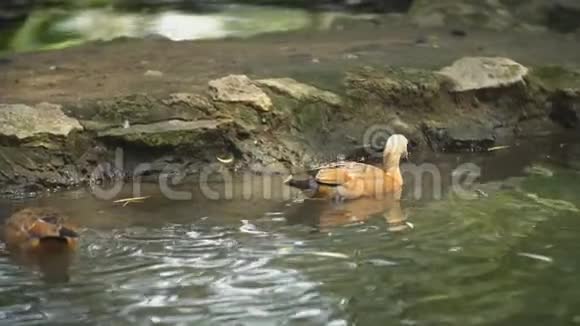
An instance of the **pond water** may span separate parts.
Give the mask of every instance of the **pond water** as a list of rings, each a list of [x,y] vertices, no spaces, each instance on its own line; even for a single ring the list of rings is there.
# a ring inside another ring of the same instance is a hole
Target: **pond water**
[[[189,183],[183,189],[193,189],[193,199],[185,201],[173,201],[165,198],[153,184],[143,186],[143,192],[151,198],[124,206],[97,199],[84,190],[47,195],[33,200],[1,203],[4,215],[23,206],[55,206],[70,214],[75,222],[83,227],[80,249],[68,267],[68,281],[56,281],[46,277],[34,267],[18,264],[6,255],[0,258],[0,324],[12,325],[439,325],[560,325],[580,322],[579,274],[580,198],[580,143],[558,140],[542,145],[517,146],[484,155],[431,157],[446,179],[456,165],[469,161],[481,167],[481,177],[468,196],[460,196],[445,185],[441,199],[417,199],[407,194],[400,210],[391,203],[385,205],[338,203],[304,200],[294,192],[287,198],[278,193],[265,200],[258,195],[246,199],[236,196],[244,185],[234,181],[232,199],[210,200]],[[433,187],[409,182],[408,191],[432,192]],[[408,223],[390,224],[394,217],[406,217]],[[129,191],[118,197],[133,195]]]

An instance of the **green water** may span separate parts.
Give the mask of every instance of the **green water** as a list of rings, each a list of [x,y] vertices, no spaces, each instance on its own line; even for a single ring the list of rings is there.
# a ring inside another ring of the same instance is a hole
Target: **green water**
[[[192,200],[180,201],[166,199],[153,184],[144,186],[144,194],[152,195],[148,200],[123,207],[110,201],[98,200],[84,190],[49,195],[30,201],[4,202],[1,207],[5,213],[30,205],[55,206],[65,211],[83,228],[80,249],[68,269],[69,282],[56,282],[47,278],[35,267],[18,264],[7,256],[0,257],[0,323],[8,325],[401,325],[568,325],[580,322],[580,258],[580,196],[580,173],[578,167],[578,144],[554,144],[535,152],[529,148],[516,148],[479,157],[466,157],[482,167],[482,178],[462,195],[445,185],[441,200],[406,197],[402,202],[402,215],[407,217],[406,227],[396,228],[388,223],[395,213],[389,205],[376,211],[370,204],[338,203],[304,200],[295,192],[284,198],[281,192],[262,200],[258,188],[246,200],[237,195],[244,183],[233,182],[233,199],[209,200],[192,183],[182,186],[194,192]],[[458,156],[450,155],[435,160],[442,171],[448,171],[450,162],[458,162]],[[432,186],[419,185],[424,193],[432,192]]]

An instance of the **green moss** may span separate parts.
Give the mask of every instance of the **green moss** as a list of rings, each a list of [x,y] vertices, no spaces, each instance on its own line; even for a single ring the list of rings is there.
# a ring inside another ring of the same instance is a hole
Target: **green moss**
[[[580,72],[560,66],[554,65],[538,67],[532,69],[530,76],[531,80],[539,83],[549,90],[553,90],[571,88],[580,88]]]
[[[357,71],[347,73],[345,80],[346,94],[353,98],[363,100],[372,100],[372,99],[389,102],[404,100],[404,98],[413,102],[417,99],[431,98],[435,96],[439,93],[444,79],[430,71],[417,69],[388,67],[379,69],[370,67],[366,67]]]

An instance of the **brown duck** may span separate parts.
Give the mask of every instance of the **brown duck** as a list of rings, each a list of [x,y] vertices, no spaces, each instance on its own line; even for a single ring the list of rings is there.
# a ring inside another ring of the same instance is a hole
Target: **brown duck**
[[[349,161],[338,162],[321,166],[309,171],[313,176],[306,179],[296,179],[292,176],[285,180],[287,185],[303,190],[310,198],[329,198],[337,200],[348,200],[366,197],[382,198],[389,196],[400,199],[403,181],[400,169],[400,159],[408,155],[407,147],[409,142],[406,137],[398,133],[389,137],[383,152],[383,168],[362,163]]]
[[[79,236],[74,226],[67,221],[67,218],[58,211],[50,208],[26,208],[15,213],[5,221],[4,230],[4,239],[9,250],[16,253],[35,253],[58,252],[74,250],[78,243]]]

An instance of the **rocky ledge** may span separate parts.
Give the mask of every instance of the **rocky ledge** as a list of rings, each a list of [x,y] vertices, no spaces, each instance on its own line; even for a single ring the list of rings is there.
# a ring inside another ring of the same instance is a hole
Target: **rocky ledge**
[[[387,66],[364,66],[346,71],[334,93],[291,78],[253,79],[245,75],[231,75],[211,80],[205,90],[157,95],[138,94],[100,99],[90,98],[64,103],[28,105],[17,103],[0,104],[0,185],[3,196],[20,196],[114,178],[165,173],[194,175],[212,163],[230,170],[250,170],[256,173],[290,171],[323,161],[335,159],[340,154],[357,159],[375,158],[390,133],[404,133],[410,140],[414,151],[436,151],[459,152],[487,151],[491,147],[510,144],[520,137],[545,135],[578,129],[580,116],[580,73],[557,67],[526,67],[510,59],[495,57],[464,57],[439,70],[426,70]],[[119,165],[114,159],[122,152],[123,164]]]

